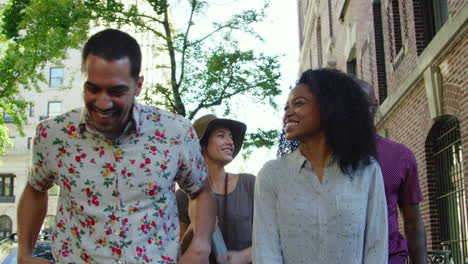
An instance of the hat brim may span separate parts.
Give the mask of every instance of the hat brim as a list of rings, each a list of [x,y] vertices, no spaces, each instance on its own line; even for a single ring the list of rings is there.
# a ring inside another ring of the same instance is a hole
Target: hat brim
[[[233,158],[235,158],[240,151],[245,137],[246,129],[246,125],[243,123],[239,121],[228,119],[217,118],[217,119],[212,120],[208,125],[203,136],[203,138],[207,136],[211,133],[214,128],[224,127],[230,129],[232,134],[234,143],[234,147]]]

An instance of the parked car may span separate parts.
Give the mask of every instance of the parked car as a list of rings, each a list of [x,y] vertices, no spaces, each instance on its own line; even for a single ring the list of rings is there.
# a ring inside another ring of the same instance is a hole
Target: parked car
[[[18,250],[17,243],[16,232],[9,237],[1,241],[0,242],[0,247],[10,249],[11,251],[3,260],[2,264],[17,264]],[[42,236],[42,234],[36,243],[34,250],[34,256],[50,260],[54,262],[51,249],[51,242],[52,241],[48,240],[49,236]]]

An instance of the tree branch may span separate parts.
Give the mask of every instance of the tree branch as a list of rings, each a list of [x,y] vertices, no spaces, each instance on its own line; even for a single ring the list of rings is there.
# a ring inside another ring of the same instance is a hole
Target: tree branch
[[[206,35],[200,39],[197,40],[188,44],[188,47],[196,45],[202,42],[210,37],[223,29],[228,28],[232,28],[233,24],[234,23],[229,23],[224,25],[223,25],[219,27],[215,30]]]
[[[139,12],[136,16],[150,19],[150,20],[158,23],[163,24],[163,21],[160,20],[152,16],[145,15],[140,13]],[[130,13],[124,12],[122,12],[122,14],[127,15]]]
[[[184,41],[182,50],[181,63],[181,70],[178,84],[177,85],[179,88],[180,86],[180,85],[183,81],[185,70],[185,59],[186,51],[188,47],[188,37],[189,33],[192,23],[193,17],[196,7],[197,2],[196,0],[192,0],[192,7],[189,20],[188,23],[185,35],[184,36]]]
[[[175,50],[171,32],[170,25],[168,18],[168,13],[167,8],[164,13],[164,19],[163,23],[165,31],[166,36],[165,40],[166,40],[171,66],[171,86],[173,93],[175,107],[174,109],[179,115],[186,116],[185,107],[180,96],[179,86],[176,79],[176,69],[177,71],[176,65]]]
[[[236,95],[247,91],[257,86],[246,86],[245,88],[237,90],[231,93],[224,93],[231,84],[233,80],[233,73],[231,69],[230,70],[230,77],[228,82],[224,85],[220,96],[215,100],[209,103],[205,103],[209,100],[208,99],[207,97],[202,100],[198,105],[189,115],[189,119],[191,120],[197,113],[197,112],[203,108],[206,108],[219,105],[223,102],[223,100],[227,99]]]
[[[135,14],[128,12],[124,11],[120,11],[114,10],[113,12],[123,15],[127,17],[137,17],[146,18],[150,20],[158,23],[163,24],[163,21],[160,20],[152,16],[147,15],[140,13],[135,13]]]

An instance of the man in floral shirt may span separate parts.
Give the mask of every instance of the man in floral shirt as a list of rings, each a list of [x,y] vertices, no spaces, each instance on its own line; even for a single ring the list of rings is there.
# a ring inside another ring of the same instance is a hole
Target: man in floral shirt
[[[41,122],[38,126],[33,148],[32,171],[18,207],[19,239],[19,263],[50,263],[45,260],[32,257],[33,247],[47,210],[47,190],[57,183],[61,189],[52,246],[54,258],[59,263],[176,263],[179,252],[179,229],[175,193],[175,181],[191,198],[191,208],[196,218],[195,237],[186,253],[179,259],[177,263],[206,263],[209,255],[211,235],[215,222],[214,201],[205,185],[206,168],[196,136],[189,121],[177,115],[158,108],[134,103],[141,90],[144,77],[140,77],[141,55],[139,44],[131,36],[118,30],[108,29],[96,34],[89,39],[83,50],[83,70],[85,75],[84,92],[85,107]]]

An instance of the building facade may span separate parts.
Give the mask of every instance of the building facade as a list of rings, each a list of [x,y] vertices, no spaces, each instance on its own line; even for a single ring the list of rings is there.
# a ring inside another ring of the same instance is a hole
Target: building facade
[[[69,110],[82,106],[82,76],[80,68],[81,64],[81,57],[80,51],[72,50],[68,53],[68,58],[60,63],[48,63],[42,71],[48,82],[41,84],[41,94],[34,91],[24,91],[23,95],[25,99],[33,103],[28,112],[28,117],[27,124],[22,128],[25,136],[21,136],[18,130],[8,115],[4,113],[2,116],[9,131],[9,138],[13,145],[7,152],[5,156],[0,157],[0,237],[6,237],[17,230],[16,217],[16,210],[20,195],[27,181],[31,160],[32,141],[35,134],[35,128],[41,120],[61,114]],[[57,199],[58,189],[55,187],[49,190],[49,204],[44,229],[50,229],[53,223],[54,217],[57,207]]]
[[[418,162],[419,176],[424,198],[420,206],[426,226],[428,250],[449,249],[454,263],[468,263],[468,164],[467,160],[468,154],[468,32],[467,28],[468,0],[298,0],[300,51],[300,72],[310,68],[333,67],[367,81],[373,85],[380,104],[375,123],[379,134],[408,146],[414,153]]]

